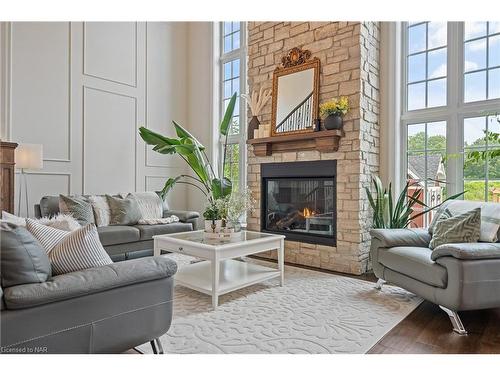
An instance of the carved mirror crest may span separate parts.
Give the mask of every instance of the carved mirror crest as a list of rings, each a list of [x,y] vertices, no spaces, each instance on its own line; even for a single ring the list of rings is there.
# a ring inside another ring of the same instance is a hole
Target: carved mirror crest
[[[283,56],[281,65],[275,69],[273,77],[272,112],[272,116],[271,131],[273,136],[285,135],[297,133],[313,132],[315,121],[318,117],[318,107],[319,85],[320,61],[318,58],[311,58],[311,52],[307,50],[303,50],[299,48],[292,48],[284,58]]]

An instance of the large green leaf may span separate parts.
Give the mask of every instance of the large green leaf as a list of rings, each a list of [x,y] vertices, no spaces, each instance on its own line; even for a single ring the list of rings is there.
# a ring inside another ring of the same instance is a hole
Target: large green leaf
[[[158,145],[162,146],[167,145],[172,145],[179,144],[179,140],[170,138],[164,136],[144,127],[140,127],[139,132],[141,137],[147,144],[156,146]]]
[[[174,187],[178,180],[182,178],[182,176],[178,176],[174,178],[169,178],[166,182],[162,190],[161,190],[159,194],[163,201],[166,197],[166,196],[170,190]]]
[[[224,177],[224,178],[220,179],[216,178],[213,179],[211,184],[213,197],[216,199],[223,198],[231,194],[232,190],[232,182],[228,179]]]
[[[175,121],[172,121],[173,124],[177,135],[181,138],[188,138],[192,140],[194,144],[196,144],[200,150],[204,150],[206,148],[196,139],[192,134],[179,124]]]
[[[232,95],[227,107],[222,121],[219,128],[220,134],[225,136],[227,135],[230,123],[233,116],[234,109],[237,95],[236,92]]]

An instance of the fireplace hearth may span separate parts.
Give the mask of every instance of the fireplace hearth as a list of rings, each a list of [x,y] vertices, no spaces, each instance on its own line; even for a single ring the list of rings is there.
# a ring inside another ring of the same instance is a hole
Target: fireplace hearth
[[[284,234],[288,240],[336,246],[336,160],[282,163],[267,163],[261,164],[262,195],[261,204],[261,231],[266,232]]]

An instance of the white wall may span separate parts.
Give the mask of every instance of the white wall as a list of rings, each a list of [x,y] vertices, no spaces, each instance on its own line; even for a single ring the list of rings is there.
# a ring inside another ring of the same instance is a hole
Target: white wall
[[[184,164],[176,157],[159,155],[147,149],[138,134],[138,128],[143,125],[162,133],[172,134],[171,120],[197,124],[206,116],[204,104],[197,107],[192,118],[188,118],[188,107],[192,113],[194,108],[188,102],[188,90],[197,88],[187,78],[192,69],[188,57],[188,32],[191,28],[185,23],[110,23],[52,22],[17,23],[1,23],[0,38],[1,43],[0,72],[1,138],[21,143],[42,143],[44,148],[44,168],[39,171],[28,171],[30,203],[37,202],[41,196],[63,193],[80,194],[152,190],[161,188],[167,177],[186,172]],[[188,192],[179,186],[168,198],[173,208],[183,209],[188,208],[199,209],[198,205],[188,204]],[[198,58],[206,52],[200,49]],[[196,74],[199,67],[193,67]]]
[[[214,75],[215,64],[217,63],[217,56],[213,48],[214,26],[214,22],[188,22],[188,92],[189,106],[187,126],[190,132],[198,138],[202,144],[206,145],[208,157],[212,160],[216,157],[215,153],[217,141],[217,134],[214,124],[218,114],[215,108],[215,103],[214,98],[218,98],[218,85],[214,85],[214,81],[217,79]],[[206,199],[200,191],[191,187],[188,191],[188,201],[187,205],[188,209],[202,211],[205,205]]]

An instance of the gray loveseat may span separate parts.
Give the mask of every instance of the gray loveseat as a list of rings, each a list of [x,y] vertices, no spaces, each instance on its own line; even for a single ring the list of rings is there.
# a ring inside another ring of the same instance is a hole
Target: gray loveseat
[[[163,217],[168,217],[172,215],[179,217],[179,222],[169,224],[141,225],[126,226],[118,225],[99,227],[97,228],[101,242],[113,261],[118,261],[140,257],[153,255],[153,236],[158,235],[196,230],[199,213],[194,211],[170,210],[167,204],[164,202]],[[52,216],[59,213],[59,196],[44,196],[39,203],[35,205],[35,216],[39,218],[41,217]]]
[[[106,266],[55,276],[44,282],[18,285],[0,288],[0,353],[120,353],[146,342],[150,342],[155,353],[162,353],[159,337],[168,331],[172,317],[173,277],[177,268],[175,262],[163,257],[148,257],[116,263]]]
[[[467,333],[458,315],[458,311],[483,309],[500,307],[500,242],[494,243],[485,242],[448,244],[442,245],[433,250],[429,248],[431,237],[427,229],[376,229],[371,231],[372,240],[371,249],[371,257],[374,273],[380,279],[376,286],[380,289],[386,281],[404,288],[440,306],[449,316],[455,332],[462,334]],[[478,206],[486,204],[477,202]],[[500,211],[500,204],[496,205]]]

